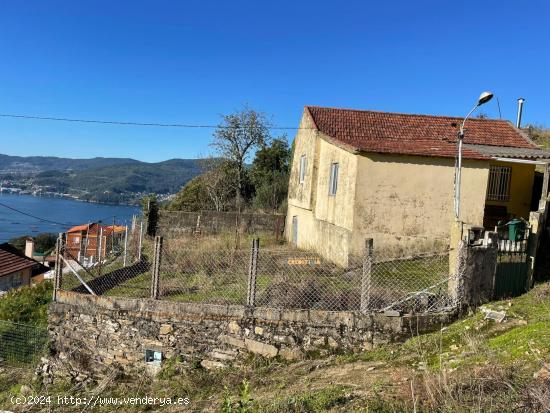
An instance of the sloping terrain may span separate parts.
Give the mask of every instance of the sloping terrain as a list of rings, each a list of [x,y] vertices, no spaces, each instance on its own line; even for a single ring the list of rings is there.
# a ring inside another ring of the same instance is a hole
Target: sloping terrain
[[[113,375],[102,382],[89,385],[60,382],[54,385],[45,385],[34,380],[32,369],[4,369],[0,375],[0,407],[16,411],[49,411],[39,407],[23,409],[9,404],[10,396],[24,393],[56,396],[62,394],[110,397],[152,396],[157,397],[189,397],[190,403],[184,411],[241,412],[535,412],[550,412],[550,283],[541,283],[528,293],[520,297],[491,304],[483,308],[507,313],[502,323],[485,317],[486,312],[480,309],[435,333],[411,338],[403,344],[391,344],[358,354],[340,354],[329,349],[308,355],[308,359],[293,363],[252,357],[241,365],[222,370],[210,371],[198,367],[190,369],[178,360],[168,360],[155,382],[142,374],[120,377]],[[149,411],[176,412],[183,409],[169,406],[152,408],[128,406],[118,410],[126,412]],[[113,407],[104,406],[86,411],[111,412]],[[83,411],[81,406],[56,411]]]

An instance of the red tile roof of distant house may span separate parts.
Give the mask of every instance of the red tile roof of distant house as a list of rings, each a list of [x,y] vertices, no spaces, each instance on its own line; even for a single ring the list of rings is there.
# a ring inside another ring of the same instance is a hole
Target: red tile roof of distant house
[[[362,110],[342,109],[311,106],[306,106],[318,130],[339,144],[353,151],[401,154],[444,157],[454,157],[456,152],[456,144],[458,128],[463,119],[458,117],[403,114]],[[521,148],[526,150],[528,154],[524,156],[533,158],[550,157],[550,154],[541,150],[520,130],[514,127],[510,122],[502,120],[471,118],[466,122],[464,143],[469,145],[464,148],[463,157],[473,159],[491,159],[487,152],[476,151],[475,145]]]
[[[88,230],[89,227],[93,225],[94,224],[83,224],[85,225],[81,225],[75,226],[71,228],[66,232],[69,233],[84,231]]]
[[[125,231],[126,227],[124,226],[116,226],[118,225],[112,226],[103,226],[104,232],[110,233],[113,232],[113,227],[115,233],[120,233]]]
[[[90,223],[92,224],[87,224],[75,226],[69,229],[66,233],[72,233],[86,231],[90,230],[95,227],[98,228],[92,230],[94,233],[102,228],[104,235],[112,233],[114,228],[115,233],[125,232],[125,226],[111,226],[113,225],[105,226],[100,226],[96,223]]]
[[[45,272],[49,269],[33,259],[27,257],[13,246],[7,243],[0,244],[0,277],[29,268],[34,268],[33,275],[38,275],[36,274]]]

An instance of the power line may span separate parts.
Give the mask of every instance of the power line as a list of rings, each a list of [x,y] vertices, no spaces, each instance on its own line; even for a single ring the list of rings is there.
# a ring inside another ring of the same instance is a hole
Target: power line
[[[62,226],[72,226],[75,224],[63,223],[59,222],[50,220],[33,215],[20,210],[0,202],[0,206],[29,217],[36,219],[40,221],[49,223]]]
[[[66,122],[102,124],[120,125],[127,126],[137,126],[160,127],[188,128],[203,129],[233,129],[238,127],[233,126],[198,124],[161,123],[141,122],[119,121],[96,120],[88,119],[66,118],[50,117],[31,115],[0,114],[0,117],[21,119],[42,120]],[[282,126],[268,126],[267,129],[274,130],[288,130],[311,129],[311,128],[292,127]]]
[[[70,223],[64,223],[51,220],[33,215],[10,206],[6,204],[0,202],[0,206],[21,214],[38,220],[44,222],[60,226],[67,227],[71,227],[80,224]],[[114,217],[116,217],[112,215],[111,215],[99,219],[93,222],[101,222]]]

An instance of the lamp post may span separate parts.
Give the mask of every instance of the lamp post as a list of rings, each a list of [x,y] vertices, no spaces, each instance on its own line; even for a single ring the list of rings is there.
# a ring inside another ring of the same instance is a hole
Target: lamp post
[[[493,95],[491,92],[486,91],[482,92],[476,104],[470,111],[466,116],[460,126],[458,134],[457,145],[457,162],[455,170],[455,198],[454,202],[455,216],[456,221],[460,221],[460,203],[461,181],[462,155],[462,150],[464,134],[464,128],[466,121],[475,110],[480,106],[492,99]]]

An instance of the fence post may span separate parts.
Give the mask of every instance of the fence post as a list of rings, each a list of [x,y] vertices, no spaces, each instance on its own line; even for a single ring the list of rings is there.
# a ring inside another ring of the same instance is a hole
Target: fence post
[[[141,261],[141,251],[142,247],[143,229],[143,220],[140,220],[140,226],[138,243],[137,260],[140,261]]]
[[[369,310],[371,287],[371,278],[373,255],[373,238],[367,238],[365,242],[365,249],[363,263],[363,267],[361,284],[360,312],[365,313]]]
[[[151,298],[155,300],[159,298],[160,276],[160,272],[162,252],[163,236],[156,236],[154,244],[154,253],[152,266],[151,291]]]
[[[123,261],[123,267],[126,267],[127,257],[128,238],[128,227],[126,224],[125,229],[124,242]]]
[[[61,288],[62,282],[62,261],[61,257],[62,251],[63,233],[59,233],[56,243],[56,255],[54,271],[54,279],[53,298],[53,302],[57,301],[57,291]]]
[[[257,263],[259,252],[259,238],[253,239],[252,244],[249,266],[248,279],[247,302],[247,306],[254,307],[255,303],[256,289]]]

